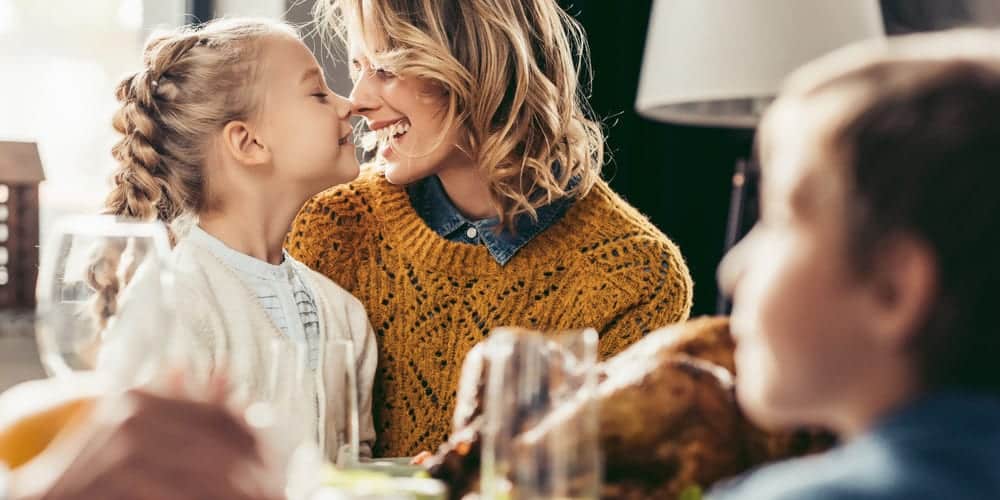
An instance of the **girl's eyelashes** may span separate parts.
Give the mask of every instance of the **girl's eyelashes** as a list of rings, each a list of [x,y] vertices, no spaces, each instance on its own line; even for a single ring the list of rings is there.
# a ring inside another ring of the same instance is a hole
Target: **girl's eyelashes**
[[[317,92],[310,95],[317,98],[322,102],[326,102],[327,100],[328,94],[323,92]]]

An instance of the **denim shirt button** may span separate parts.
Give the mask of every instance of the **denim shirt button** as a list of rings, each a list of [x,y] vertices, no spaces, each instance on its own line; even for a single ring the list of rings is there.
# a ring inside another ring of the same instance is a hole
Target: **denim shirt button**
[[[471,239],[475,239],[478,235],[478,230],[474,227],[469,227],[466,232],[466,236]]]

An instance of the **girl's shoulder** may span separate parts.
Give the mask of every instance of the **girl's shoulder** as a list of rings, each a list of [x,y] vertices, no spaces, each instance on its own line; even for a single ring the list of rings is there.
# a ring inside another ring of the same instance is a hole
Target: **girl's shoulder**
[[[344,288],[323,274],[312,269],[308,266],[290,257],[294,269],[310,290],[322,317],[326,318],[327,328],[355,339],[367,341],[363,337],[372,335],[367,311],[360,300]]]

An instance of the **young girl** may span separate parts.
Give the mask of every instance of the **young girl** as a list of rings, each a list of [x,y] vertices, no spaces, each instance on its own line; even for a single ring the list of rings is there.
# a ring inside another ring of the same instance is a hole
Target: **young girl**
[[[359,296],[370,313],[381,343],[374,412],[379,435],[376,454],[400,456],[434,448],[447,437],[461,363],[466,353],[496,326],[517,326],[552,331],[594,326],[600,331],[600,354],[611,356],[653,329],[687,318],[691,301],[691,280],[677,247],[600,180],[604,139],[599,125],[590,119],[578,79],[585,56],[585,36],[577,23],[552,0],[344,0],[317,3],[322,25],[336,30],[348,41],[355,82],[351,103],[370,129],[369,145],[378,147],[373,167],[356,182],[321,193],[304,207],[294,226],[287,246],[293,255]]]
[[[826,454],[768,467],[712,494],[714,500],[760,499],[884,500],[1000,498],[1000,373],[995,365],[1000,339],[997,333],[996,291],[1000,284],[1000,266],[995,255],[1000,242],[1000,200],[993,191],[1000,177],[1000,36],[974,32],[925,35],[846,49],[796,72],[762,123],[759,138],[763,173],[762,220],[726,258],[720,270],[720,282],[734,297],[732,328],[736,339],[737,395],[748,416],[769,427],[808,425],[834,429],[845,443]]]
[[[351,138],[348,101],[330,92],[316,60],[291,27],[275,22],[256,20],[221,20],[196,28],[187,28],[151,39],[145,47],[144,68],[120,82],[116,96],[123,105],[114,118],[114,127],[125,136],[112,150],[119,164],[105,208],[108,214],[171,223],[190,215],[197,223],[178,238],[172,256],[175,265],[179,321],[193,343],[188,359],[203,376],[224,369],[244,401],[264,398],[274,341],[305,350],[308,374],[286,410],[313,417],[306,435],[313,434],[332,460],[343,443],[344,420],[332,417],[342,410],[334,380],[322,368],[336,362],[330,340],[352,340],[356,354],[362,443],[371,443],[374,437],[370,414],[372,381],[376,360],[376,344],[363,306],[342,288],[293,259],[281,247],[293,217],[307,199],[325,187],[354,179],[359,171]],[[99,270],[116,269],[120,250],[110,249],[103,256],[108,261],[94,267],[93,280],[98,290],[118,290],[118,276]],[[116,310],[115,294],[107,293],[96,304],[103,320]]]

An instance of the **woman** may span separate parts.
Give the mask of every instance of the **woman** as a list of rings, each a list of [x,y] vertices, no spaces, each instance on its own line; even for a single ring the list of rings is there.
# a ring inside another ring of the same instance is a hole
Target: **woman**
[[[599,125],[590,119],[578,77],[587,58],[583,29],[552,0],[335,0],[317,4],[321,25],[336,31],[348,44],[355,85],[351,98],[354,110],[368,125],[367,146],[377,149],[373,163],[356,182],[325,191],[306,204],[293,225],[288,244],[291,254],[351,291],[367,308],[380,345],[373,406],[377,435],[376,456],[406,456],[431,448],[446,439],[462,359],[495,326],[521,326],[550,332],[592,326],[600,332],[600,356],[610,357],[654,328],[686,319],[690,309],[692,283],[678,248],[599,178],[603,157],[603,135]]]

